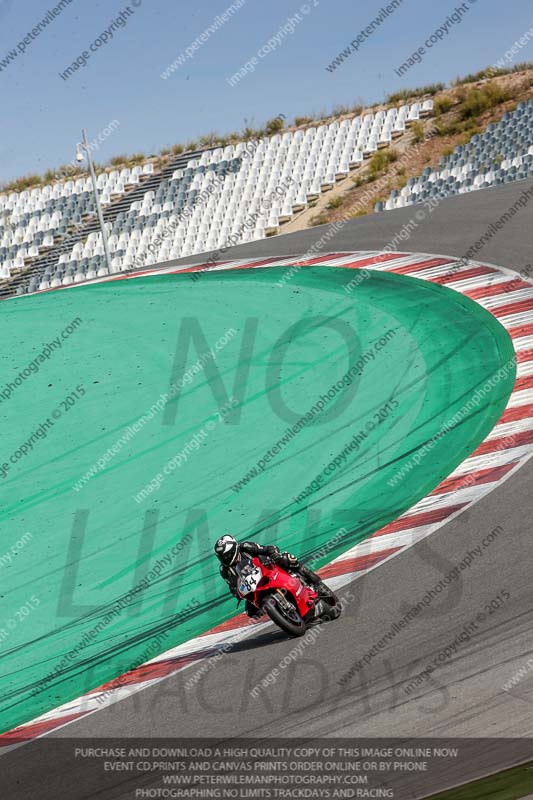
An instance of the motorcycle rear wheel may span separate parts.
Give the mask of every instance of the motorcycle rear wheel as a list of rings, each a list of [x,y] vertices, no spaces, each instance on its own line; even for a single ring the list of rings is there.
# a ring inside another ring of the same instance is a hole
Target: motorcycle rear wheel
[[[262,605],[263,610],[265,611],[273,622],[291,637],[298,637],[304,635],[306,631],[306,625],[295,606],[291,603],[294,612],[293,619],[289,618],[280,607],[277,602],[275,597],[268,597]],[[299,621],[295,620],[298,616]]]

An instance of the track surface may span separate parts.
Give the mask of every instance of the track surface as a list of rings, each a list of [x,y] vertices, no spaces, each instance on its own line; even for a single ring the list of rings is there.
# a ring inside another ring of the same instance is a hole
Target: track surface
[[[501,688],[530,657],[533,592],[531,581],[531,488],[533,481],[533,462],[529,462],[508,482],[431,537],[356,582],[351,588],[358,598],[287,673],[287,677],[252,700],[247,692],[289,652],[293,645],[274,629],[235,648],[200,682],[198,690],[184,691],[188,670],[56,733],[63,737],[141,736],[392,736],[533,736],[533,670],[510,694]],[[530,185],[522,183],[446,200],[400,244],[403,250],[463,255]],[[413,598],[431,587],[499,524],[505,530],[469,571],[389,645],[363,674],[341,687],[337,682],[404,612]],[[383,248],[414,215],[415,209],[409,208],[352,221],[328,241],[324,251]],[[531,208],[524,208],[472,257],[520,271],[532,260]],[[456,655],[435,672],[432,680],[407,696],[403,687],[503,588],[511,593],[511,598],[472,641],[462,644]],[[327,229],[323,227],[229,250],[220,258],[237,258],[306,253]],[[43,781],[43,758],[32,758],[32,745],[19,749],[9,760],[20,765],[29,797]],[[116,798],[132,796],[120,790],[122,776],[117,776]],[[502,763],[494,753],[492,769],[507,765]]]
[[[512,339],[500,321],[478,303],[440,284],[382,270],[369,273],[351,297],[346,292],[354,271],[330,265],[300,270],[295,291],[278,289],[286,267],[209,272],[197,283],[184,273],[94,284],[71,292],[41,294],[4,304],[1,320],[6,341],[12,333],[9,374],[31,359],[31,341],[48,341],[67,316],[90,322],[88,332],[37,375],[31,392],[21,392],[15,403],[0,407],[5,454],[17,451],[22,432],[38,429],[45,408],[59,408],[67,386],[85,391],[62,425],[22,463],[9,461],[0,523],[6,542],[15,541],[22,527],[40,533],[22,559],[3,571],[6,619],[14,618],[32,591],[40,609],[9,632],[1,660],[0,731],[7,731],[86,693],[89,679],[94,687],[116,679],[119,672],[188,641],[234,616],[235,603],[220,580],[212,542],[221,530],[231,530],[237,537],[272,540],[319,567],[395,521],[449,476],[495,428],[515,386]],[[181,394],[174,428],[155,423],[157,390],[169,387],[168,368],[175,360],[172,324],[184,330],[175,308],[187,309],[188,319],[200,319],[202,335],[215,344],[217,368],[231,387],[240,417],[218,420],[216,387],[210,361]],[[278,396],[299,416],[315,404],[341,378],[328,428],[310,423],[287,439],[287,407],[275,403]],[[100,460],[147,408],[155,412],[108,465]],[[74,611],[62,578],[65,557],[74,559],[72,537],[82,540],[76,558]],[[465,401],[501,368],[503,376],[482,405],[463,412]],[[270,469],[248,473],[259,455],[281,439],[284,451]],[[424,459],[425,447],[457,413],[461,421],[432,447],[430,459]],[[261,331],[254,340],[244,339],[243,308]],[[275,345],[285,328],[292,339],[290,353]],[[192,446],[177,454],[196,433],[202,451],[195,456]],[[151,516],[150,543],[138,535]],[[433,514],[453,513],[448,499]],[[129,604],[133,613],[118,613],[117,603]],[[167,469],[183,460],[187,469]],[[241,368],[245,341],[247,372]]]

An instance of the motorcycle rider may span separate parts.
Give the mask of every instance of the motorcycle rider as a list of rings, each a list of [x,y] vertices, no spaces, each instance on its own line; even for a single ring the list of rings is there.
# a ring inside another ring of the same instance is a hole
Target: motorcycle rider
[[[252,558],[255,557],[269,559],[284,569],[298,575],[305,583],[310,584],[320,597],[332,598],[335,604],[337,599],[333,592],[323,583],[319,576],[299,561],[296,556],[288,552],[281,552],[277,546],[273,545],[264,546],[252,541],[239,542],[231,535],[227,534],[217,539],[214,548],[216,555],[221,563],[219,568],[220,574],[227,584],[230,591],[235,597],[239,597],[237,590],[238,577],[235,567],[243,554]],[[257,615],[257,608],[247,600],[245,609],[245,613],[249,616]],[[341,610],[335,609],[338,613],[332,614],[332,618],[339,615]]]

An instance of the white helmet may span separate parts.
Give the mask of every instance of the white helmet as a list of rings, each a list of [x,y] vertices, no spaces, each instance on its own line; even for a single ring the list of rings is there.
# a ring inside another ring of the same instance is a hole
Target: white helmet
[[[236,561],[238,554],[238,542],[232,535],[224,535],[217,540],[214,547],[215,552],[220,561],[226,566],[230,566]]]

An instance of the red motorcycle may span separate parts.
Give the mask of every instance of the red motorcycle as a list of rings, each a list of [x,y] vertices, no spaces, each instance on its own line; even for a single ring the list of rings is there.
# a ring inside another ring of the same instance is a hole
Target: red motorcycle
[[[246,600],[259,610],[265,612],[273,622],[289,635],[295,637],[304,635],[309,624],[322,620],[332,620],[340,615],[340,602],[331,590],[327,596],[319,596],[313,588],[305,584],[297,574],[285,570],[270,560],[242,556],[235,569],[238,574],[237,591],[240,598]]]

